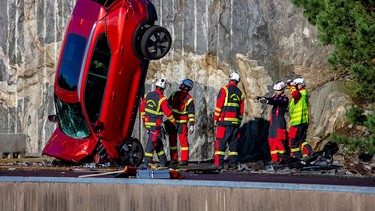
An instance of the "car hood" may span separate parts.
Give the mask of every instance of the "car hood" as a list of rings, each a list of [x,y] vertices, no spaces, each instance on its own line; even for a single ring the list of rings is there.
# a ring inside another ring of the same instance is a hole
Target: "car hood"
[[[77,139],[70,137],[66,135],[61,131],[59,127],[56,129],[43,150],[43,154],[63,160],[68,161],[79,162],[84,158],[91,154],[95,147],[98,140],[95,136],[91,136],[87,138],[83,139]]]

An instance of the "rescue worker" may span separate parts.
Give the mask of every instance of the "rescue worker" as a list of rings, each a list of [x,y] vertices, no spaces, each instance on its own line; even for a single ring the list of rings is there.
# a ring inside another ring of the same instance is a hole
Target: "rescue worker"
[[[228,84],[220,89],[217,100],[214,117],[214,123],[217,127],[216,136],[215,148],[214,165],[220,168],[224,168],[224,162],[225,150],[229,144],[229,160],[230,158],[228,169],[236,169],[238,155],[237,146],[239,135],[239,127],[241,123],[244,109],[244,96],[240,89],[237,86],[240,81],[240,75],[235,72],[230,75],[230,79]]]
[[[287,85],[283,81],[279,81],[272,87],[275,91],[275,95],[272,97],[263,97],[257,96],[257,99],[262,103],[273,105],[271,114],[270,119],[270,125],[269,129],[268,138],[270,149],[271,160],[275,163],[281,162],[282,158],[278,155],[286,153],[283,142],[287,140],[286,127],[285,113],[288,108],[289,99],[285,96],[284,91]]]
[[[289,144],[292,157],[298,158],[302,158],[302,154],[301,149],[309,156],[313,155],[314,151],[310,145],[306,140],[308,125],[309,125],[308,100],[308,93],[305,87],[305,82],[304,78],[298,78],[293,81],[291,80],[287,80],[287,85],[292,97],[289,105],[290,119],[290,126],[288,135],[289,139]]]
[[[171,109],[167,99],[163,94],[163,92],[166,87],[167,82],[166,79],[158,79],[155,84],[156,87],[154,91],[145,94],[140,107],[141,115],[142,120],[146,128],[148,135],[148,140],[146,145],[145,150],[144,164],[147,166],[153,162],[153,154],[155,150],[160,162],[161,166],[165,168],[167,160],[164,150],[164,146],[160,138],[161,126],[164,114],[172,124],[176,125],[176,121],[172,113],[172,109]]]
[[[179,166],[187,166],[189,158],[189,152],[188,131],[190,134],[194,132],[195,116],[195,111],[194,100],[188,92],[193,88],[194,84],[192,80],[188,79],[184,79],[179,87],[180,91],[173,92],[169,98],[168,101],[172,108],[173,115],[176,119],[177,129],[169,133],[170,154],[171,158],[171,164],[177,164],[178,159],[177,138],[177,133],[180,141],[181,159]],[[189,122],[189,128],[187,127]]]

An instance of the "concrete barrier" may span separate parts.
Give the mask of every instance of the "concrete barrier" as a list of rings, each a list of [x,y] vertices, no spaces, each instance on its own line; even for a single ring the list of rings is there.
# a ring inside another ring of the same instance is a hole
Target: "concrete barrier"
[[[0,177],[0,210],[36,210],[40,211],[59,210],[82,210],[87,211],[118,210],[176,210],[180,211],[189,210],[213,210],[217,211],[226,210],[244,211],[249,210],[286,210],[291,211],[296,210],[374,210],[375,192],[375,187],[332,186],[328,185],[310,185],[275,183],[233,182],[220,181],[168,180],[127,179],[89,178],[63,178],[11,177]]]
[[[0,133],[0,158],[17,158],[21,157],[25,154],[26,150],[26,135],[24,134],[14,134]]]

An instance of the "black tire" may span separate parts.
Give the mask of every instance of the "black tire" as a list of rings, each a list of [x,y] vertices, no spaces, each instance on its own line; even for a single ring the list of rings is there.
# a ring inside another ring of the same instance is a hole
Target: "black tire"
[[[131,166],[138,167],[142,162],[144,154],[144,151],[142,145],[138,139],[133,138],[128,140],[127,140],[122,144],[120,146],[119,154],[120,156],[121,164],[123,164]]]
[[[155,25],[149,28],[148,28],[142,38],[141,43],[141,50],[143,55],[148,59],[152,60],[156,60],[160,59],[166,55],[170,49],[172,43],[172,39],[170,34],[167,29],[163,28],[163,27]]]

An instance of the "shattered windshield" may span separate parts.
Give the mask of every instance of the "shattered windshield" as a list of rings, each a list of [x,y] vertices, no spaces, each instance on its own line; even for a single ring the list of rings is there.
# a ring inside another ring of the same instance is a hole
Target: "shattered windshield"
[[[89,137],[90,133],[89,129],[84,117],[80,103],[66,103],[62,101],[55,96],[55,102],[56,106],[57,114],[59,118],[59,124],[62,131],[64,133],[69,136],[73,138],[77,138],[79,139]]]

